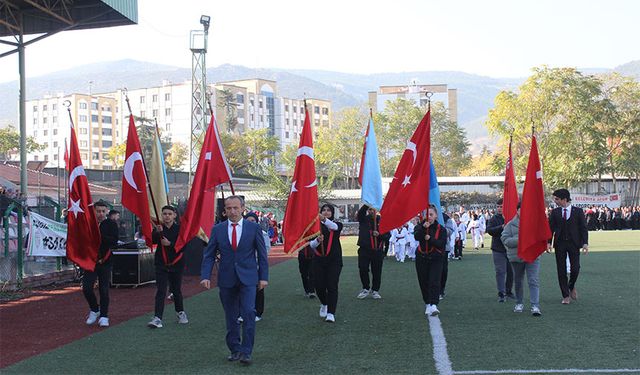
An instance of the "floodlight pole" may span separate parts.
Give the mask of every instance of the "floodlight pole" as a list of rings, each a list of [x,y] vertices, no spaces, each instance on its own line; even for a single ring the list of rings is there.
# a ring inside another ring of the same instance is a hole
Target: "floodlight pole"
[[[202,142],[202,136],[207,128],[206,116],[207,112],[206,107],[207,100],[206,96],[206,56],[208,44],[208,31],[210,24],[210,17],[203,15],[200,20],[204,30],[203,41],[204,45],[195,45],[194,40],[196,31],[191,31],[191,44],[190,48],[192,52],[192,78],[191,121],[190,151],[189,174],[189,186],[191,186],[192,180],[196,170]]]
[[[26,99],[25,60],[25,46],[23,42],[23,31],[21,26],[19,36],[19,42],[17,47],[18,51],[19,69],[19,106],[20,150],[20,191],[23,197],[26,198],[28,190],[27,170],[26,123]]]

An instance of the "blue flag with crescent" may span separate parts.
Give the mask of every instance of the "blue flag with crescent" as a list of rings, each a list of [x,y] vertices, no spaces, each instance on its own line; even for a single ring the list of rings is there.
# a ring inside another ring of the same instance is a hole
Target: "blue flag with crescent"
[[[430,171],[429,194],[429,203],[434,205],[437,209],[438,215],[437,219],[440,224],[444,225],[443,213],[440,198],[440,192],[436,174],[433,162],[430,155]]]
[[[361,202],[377,210],[381,209],[383,201],[382,188],[382,182],[378,152],[377,142],[374,127],[373,119],[370,118],[368,128],[368,134],[365,141],[365,154],[363,160],[362,185]]]

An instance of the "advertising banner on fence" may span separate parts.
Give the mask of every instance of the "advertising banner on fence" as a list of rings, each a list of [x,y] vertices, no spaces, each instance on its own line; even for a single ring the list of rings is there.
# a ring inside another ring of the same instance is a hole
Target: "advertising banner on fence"
[[[571,194],[572,201],[571,203],[579,207],[585,208],[591,206],[605,206],[611,208],[619,208],[621,205],[621,194],[592,195],[584,194]]]
[[[47,218],[32,212],[29,212],[30,233],[27,256],[47,256],[62,257],[66,256],[67,225]]]

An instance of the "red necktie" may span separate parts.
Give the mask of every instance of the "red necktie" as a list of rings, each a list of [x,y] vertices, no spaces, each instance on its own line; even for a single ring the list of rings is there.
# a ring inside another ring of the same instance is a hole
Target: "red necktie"
[[[563,219],[566,220],[567,220],[567,210],[565,207],[563,210]]]
[[[236,223],[232,223],[232,248],[235,252],[237,248],[237,235],[236,228],[238,224]]]

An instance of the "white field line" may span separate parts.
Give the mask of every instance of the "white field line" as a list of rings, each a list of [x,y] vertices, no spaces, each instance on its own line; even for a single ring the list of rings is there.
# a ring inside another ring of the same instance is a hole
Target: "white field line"
[[[578,373],[640,373],[640,369],[547,369],[540,369],[524,370],[518,369],[496,370],[481,370],[453,371],[451,362],[448,354],[446,341],[440,320],[437,316],[429,316],[428,319],[430,331],[433,343],[433,354],[436,369],[439,375],[456,375],[454,374],[467,375],[498,374],[544,374],[567,373],[573,374]]]
[[[453,375],[452,364],[448,356],[447,345],[441,323],[437,316],[429,316],[428,319],[430,331],[433,343],[433,354],[436,369],[439,375]]]
[[[453,371],[453,374],[466,374],[470,375],[483,374],[545,374],[568,373],[574,374],[575,373],[640,373],[640,369],[544,369],[522,370],[510,369],[512,370],[480,370],[458,371]]]

